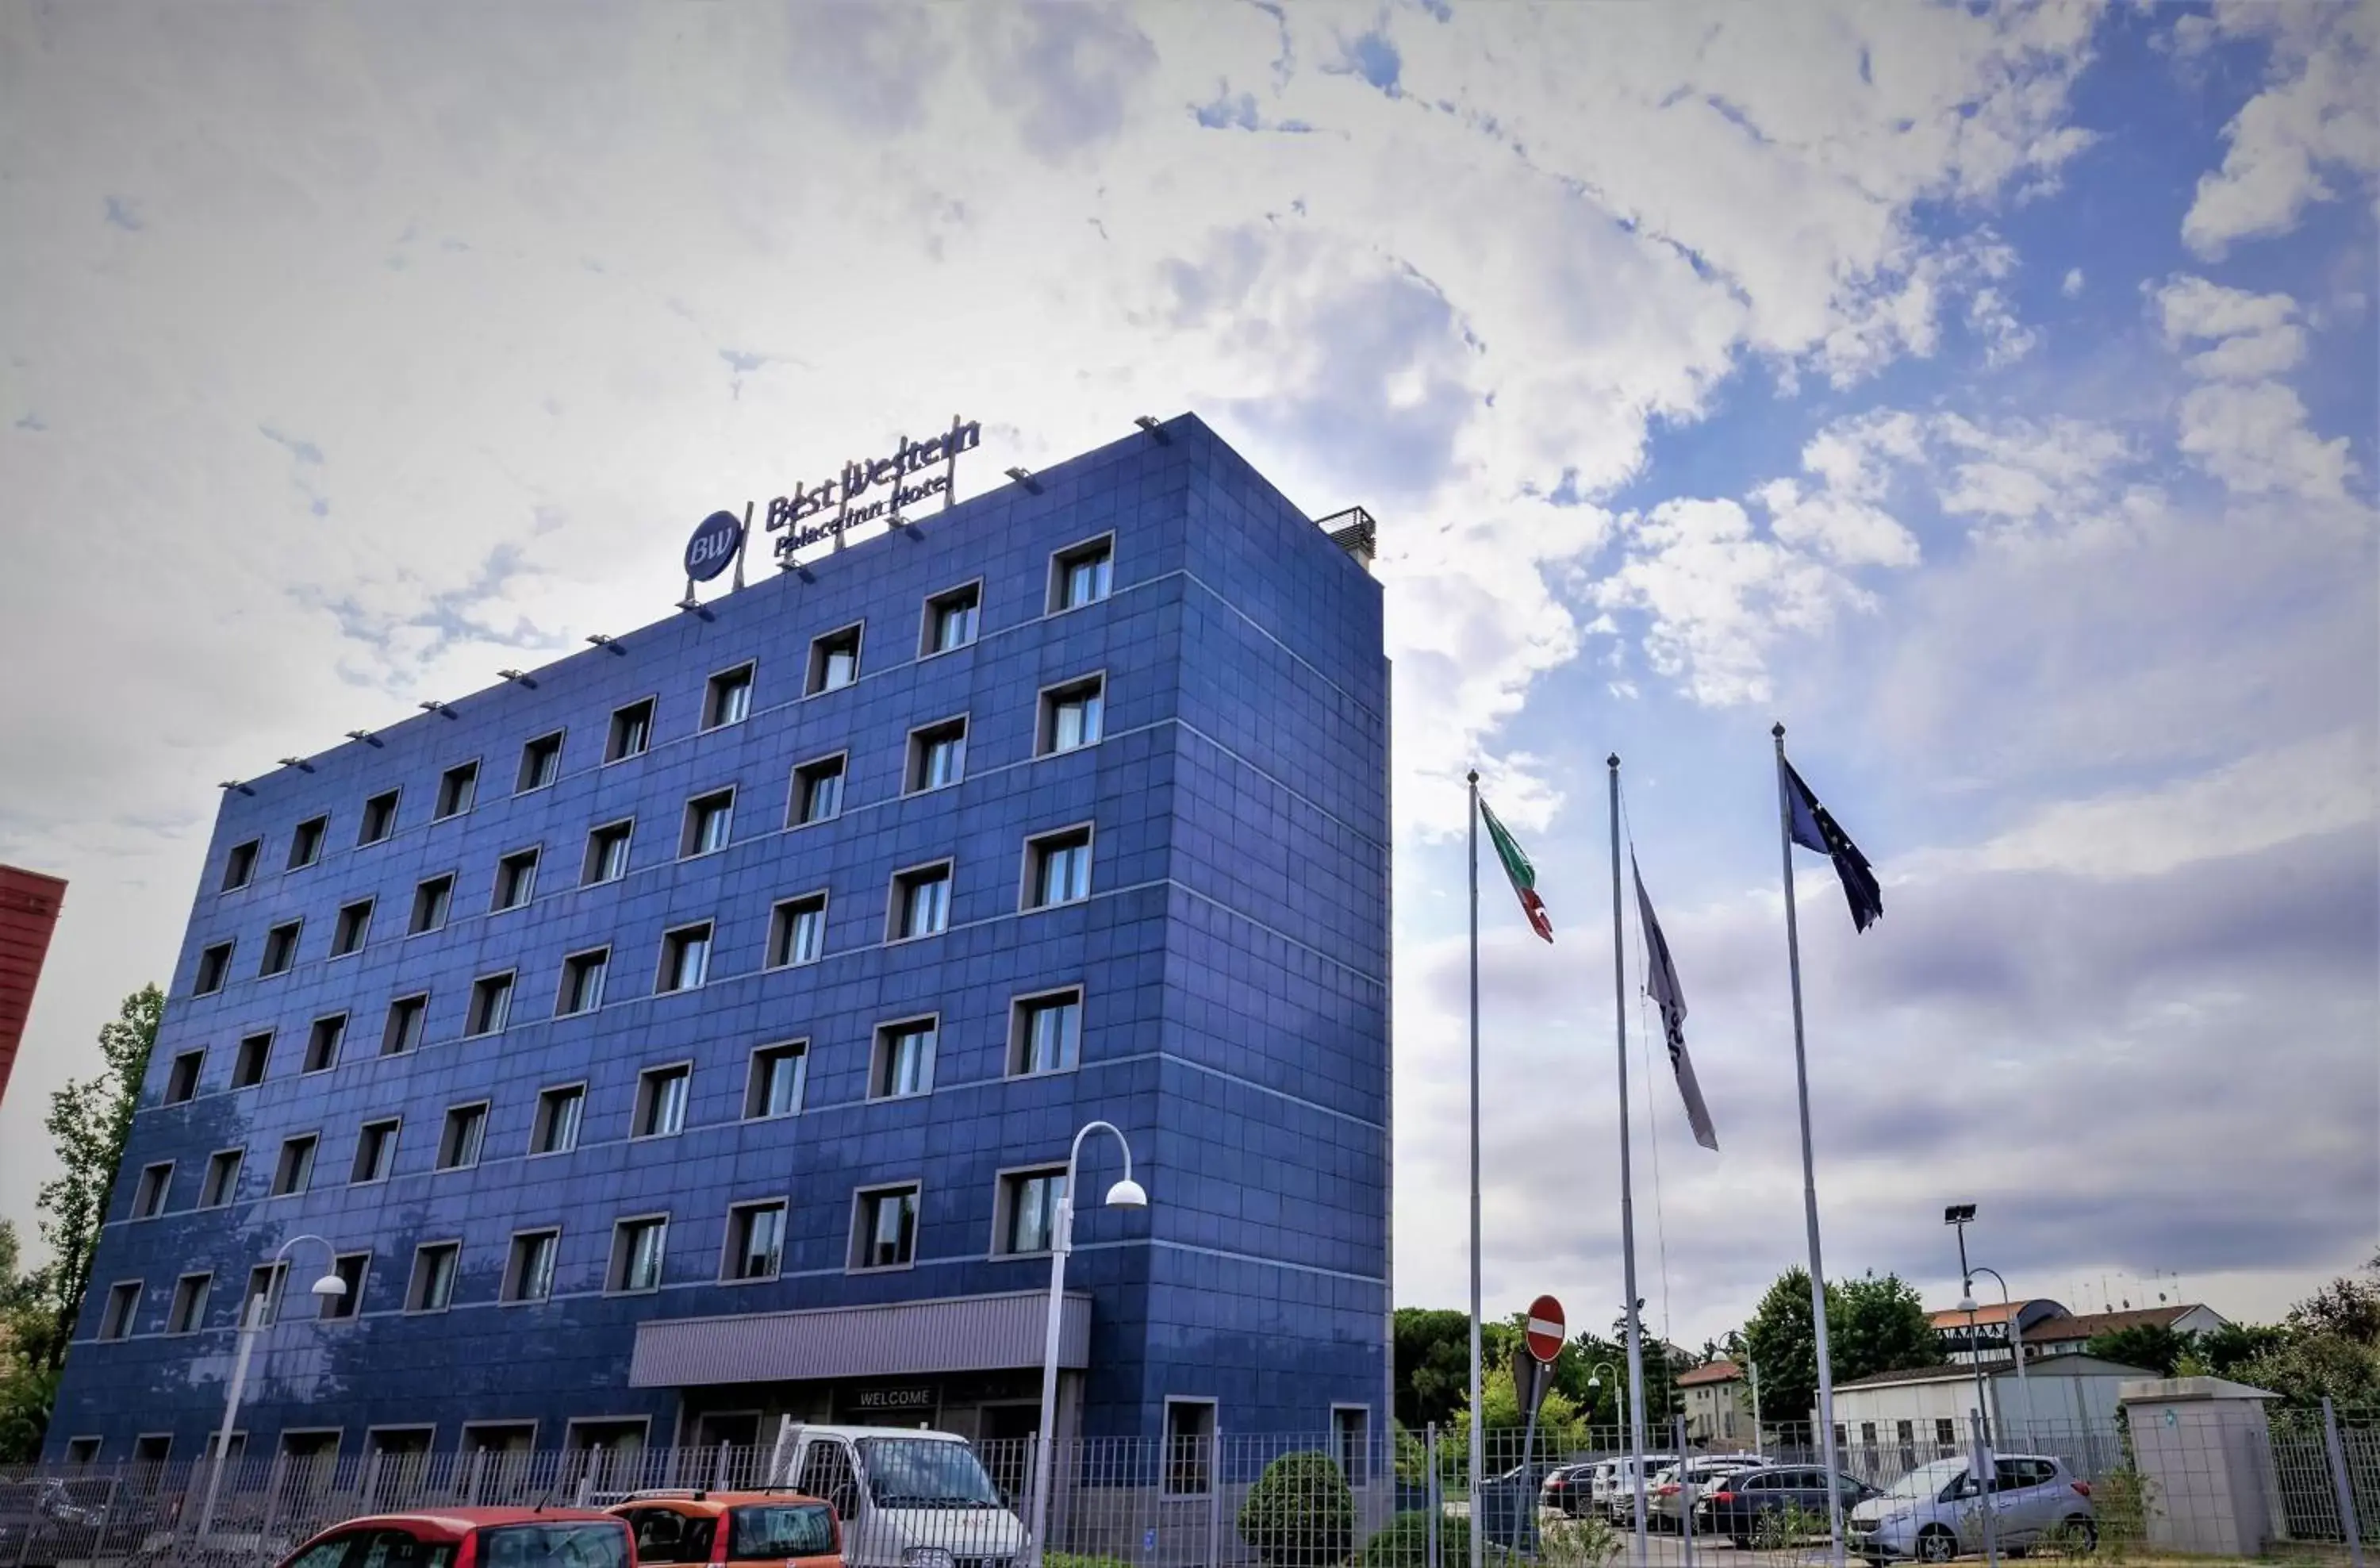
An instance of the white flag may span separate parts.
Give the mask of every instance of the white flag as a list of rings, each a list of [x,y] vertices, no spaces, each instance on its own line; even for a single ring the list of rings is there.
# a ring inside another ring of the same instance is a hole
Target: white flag
[[[1695,1140],[1702,1147],[1716,1151],[1718,1147],[1713,1124],[1700,1090],[1682,1031],[1687,1010],[1670,952],[1632,855],[1632,874],[1634,878],[1648,966],[1647,991],[1662,1015],[1669,1053]]]

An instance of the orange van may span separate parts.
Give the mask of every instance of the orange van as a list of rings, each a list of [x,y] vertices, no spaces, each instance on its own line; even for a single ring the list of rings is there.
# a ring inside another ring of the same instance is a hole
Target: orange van
[[[728,1568],[843,1568],[841,1525],[829,1502],[791,1491],[640,1491],[606,1510],[627,1522],[634,1538],[638,1565],[676,1563],[724,1565]]]

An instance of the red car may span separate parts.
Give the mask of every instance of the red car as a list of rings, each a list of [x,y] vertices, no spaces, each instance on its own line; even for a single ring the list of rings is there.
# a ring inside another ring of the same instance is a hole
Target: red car
[[[366,1516],[346,1521],[316,1536],[282,1562],[280,1568],[636,1568],[637,1561],[627,1523],[611,1514],[567,1508],[466,1507]]]

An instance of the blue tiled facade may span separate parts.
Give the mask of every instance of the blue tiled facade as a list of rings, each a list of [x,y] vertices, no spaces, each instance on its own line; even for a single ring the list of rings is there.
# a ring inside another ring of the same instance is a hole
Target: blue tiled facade
[[[103,1457],[197,1453],[217,1421],[250,1269],[307,1233],[367,1259],[354,1319],[320,1322],[303,1291],[330,1255],[302,1243],[278,1322],[265,1331],[239,1422],[251,1454],[300,1429],[355,1452],[371,1431],[407,1428],[443,1453],[473,1423],[535,1423],[535,1446],[560,1446],[576,1421],[643,1419],[650,1442],[687,1440],[691,1411],[783,1405],[730,1390],[629,1387],[638,1322],[1039,1291],[1047,1257],[999,1257],[1000,1173],[1062,1161],[1076,1126],[1104,1117],[1129,1136],[1148,1210],[1084,1209],[1068,1281],[1094,1303],[1080,1428],[1092,1435],[1159,1432],[1169,1398],[1211,1398],[1222,1430],[1317,1432],[1347,1405],[1386,1423],[1389,1245],[1387,673],[1377,582],[1196,419],[1186,416],[982,496],[814,561],[572,657],[226,792],[55,1411],[49,1446],[96,1436]],[[1079,1066],[1026,1076],[1011,1072],[1014,1001],[1073,986],[1081,990]],[[918,1217],[906,1267],[854,1270],[855,1193],[914,1182]],[[938,1020],[929,1093],[870,1098],[880,1026],[926,1015]],[[734,1206],[786,1201],[781,1271],[760,1282],[721,1282]],[[1089,825],[1088,897],[1026,908],[1034,836]],[[1094,675],[1103,681],[1104,732],[1096,744],[1045,756],[1044,692]],[[807,1040],[807,1081],[797,1114],[747,1116],[753,1051]],[[888,942],[900,870],[950,862],[948,929]],[[824,954],[814,963],[769,967],[773,907],[824,892]],[[1109,538],[1112,586],[1097,602],[1053,613],[1053,556]],[[965,715],[961,782],[910,792],[911,731]],[[616,1222],[666,1215],[660,1288],[617,1291]],[[839,816],[789,828],[794,770],[833,752],[848,758]],[[633,1136],[643,1071],[691,1064],[682,1132]],[[516,1234],[559,1227],[549,1297],[504,1303]],[[926,656],[929,596],[979,582],[976,640]],[[576,1149],[529,1154],[542,1091],[585,1084]],[[701,984],[661,993],[667,935],[706,921],[712,936]],[[443,1310],[416,1310],[418,1247],[459,1242],[457,1282]],[[601,1007],[558,1017],[566,956],[609,947]],[[819,637],[861,627],[857,680],[809,696]],[[734,789],[727,847],[685,857],[689,801]],[[584,887],[591,829],[633,820],[626,875]],[[450,1108],[488,1106],[477,1163],[437,1170]],[[704,729],[710,678],[751,664],[749,714]],[[607,764],[614,711],[652,699],[650,748]],[[399,1120],[386,1179],[353,1183],[364,1124]],[[268,1197],[285,1139],[318,1136],[308,1189]],[[533,897],[492,911],[502,858],[539,850]],[[502,1029],[468,1032],[478,981],[516,977]],[[420,1043],[382,1054],[392,1002],[427,993]],[[443,926],[407,935],[419,883],[455,874]],[[212,1287],[191,1331],[168,1332],[178,1279],[206,1272]],[[558,778],[523,792],[525,745],[561,733]],[[478,760],[471,808],[433,820],[443,773]],[[228,1202],[198,1207],[211,1157],[245,1151]],[[360,952],[332,957],[341,908],[374,901]],[[347,1016],[335,1063],[305,1071],[317,1019]],[[392,836],[359,845],[367,799],[400,791]],[[1094,1197],[1121,1173],[1112,1143],[1089,1144],[1082,1185]],[[298,823],[328,817],[318,859],[286,869]],[[262,976],[273,928],[301,920],[288,970]],[[221,989],[199,994],[204,953],[234,944]],[[194,1095],[169,1104],[178,1058],[202,1050]],[[222,892],[237,846],[255,842],[252,880]],[[1028,1398],[1038,1381],[1022,1369],[977,1389]],[[111,1322],[111,1291],[139,1282],[129,1319]],[[173,1162],[161,1195],[142,1173]]]

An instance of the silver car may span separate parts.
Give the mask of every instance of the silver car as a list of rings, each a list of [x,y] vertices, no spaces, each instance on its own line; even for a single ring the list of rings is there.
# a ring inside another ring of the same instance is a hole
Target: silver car
[[[1635,1477],[1634,1461],[1623,1455],[1599,1465],[1593,1481],[1592,1499],[1613,1523],[1633,1523]],[[1676,1454],[1666,1453],[1647,1453],[1642,1461],[1647,1482],[1654,1474],[1676,1462]]]
[[[1767,1460],[1758,1454],[1709,1454],[1694,1456],[1682,1466],[1673,1466],[1654,1477],[1648,1484],[1648,1525],[1658,1529],[1682,1531],[1687,1513],[1714,1484],[1738,1472],[1766,1466]]]
[[[2096,1546],[2095,1514],[2087,1483],[2075,1478],[2061,1460],[2046,1455],[2004,1454],[1994,1456],[1994,1481],[1987,1493],[1975,1486],[1968,1458],[1948,1458],[1918,1467],[1881,1495],[1856,1505],[1846,1525],[1848,1550],[1875,1565],[1900,1559],[1939,1563],[1984,1549],[1986,1507],[1997,1546],[2018,1550],[2059,1531],[2086,1550]]]

